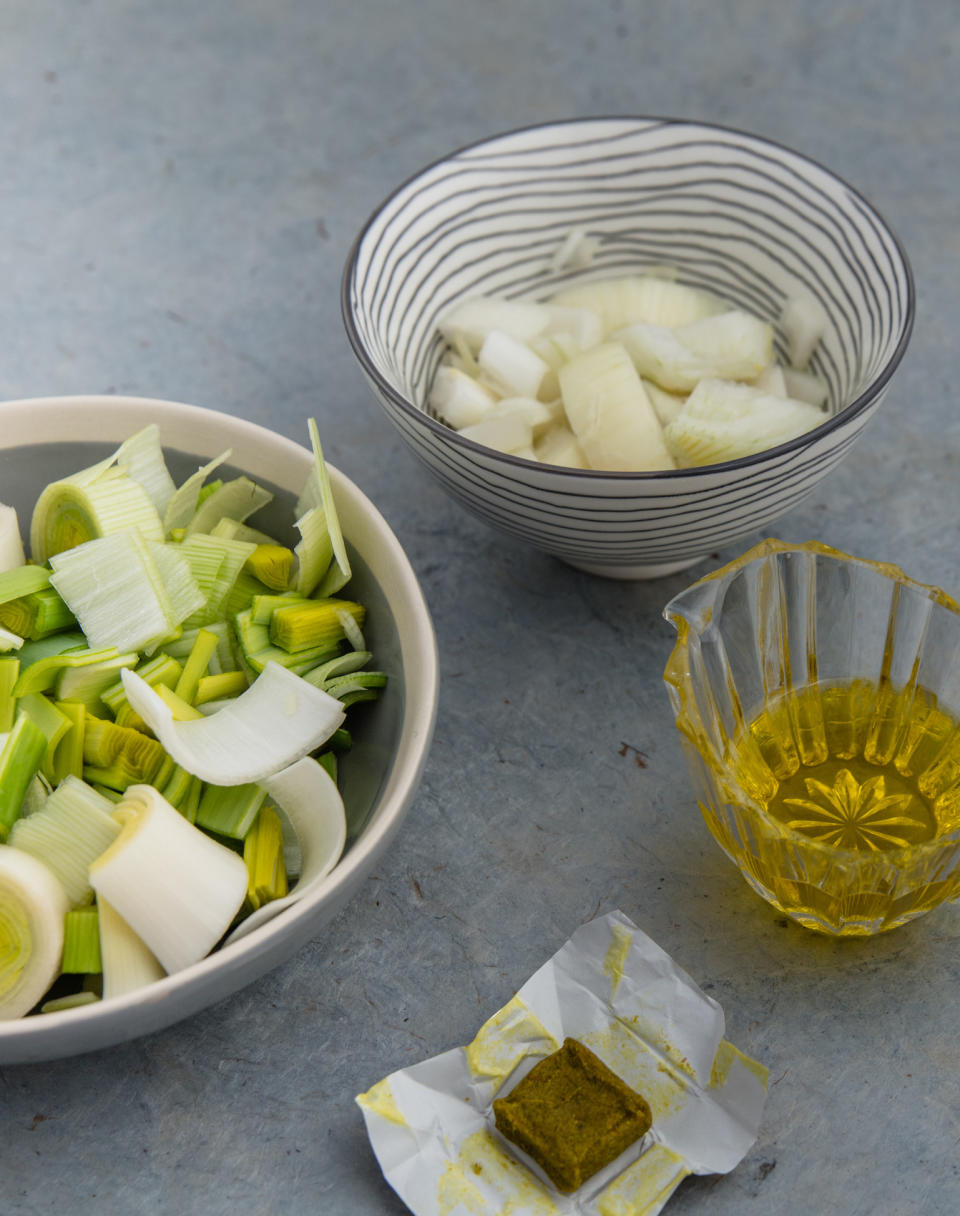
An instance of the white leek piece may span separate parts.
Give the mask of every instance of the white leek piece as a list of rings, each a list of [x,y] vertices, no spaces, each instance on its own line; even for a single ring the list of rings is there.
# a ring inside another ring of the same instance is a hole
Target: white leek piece
[[[48,485],[37,500],[32,516],[30,541],[32,558],[36,563],[44,563],[53,555],[95,539],[128,529],[137,529],[145,539],[155,541],[163,540],[163,525],[144,487],[113,464],[114,458]]]
[[[664,443],[662,429],[637,373],[624,347],[615,343],[605,343],[576,357],[561,368],[559,374],[563,402],[569,423],[591,468],[610,470],[650,470],[671,468],[675,465]]]
[[[46,800],[39,810],[16,821],[11,829],[8,843],[44,862],[60,880],[72,908],[92,902],[93,893],[89,878],[89,865],[116,840],[121,826],[112,818],[113,804],[79,778],[69,775]]]
[[[429,394],[428,404],[437,416],[456,429],[479,422],[490,410],[497,400],[496,395],[488,388],[461,370],[451,366],[442,365],[437,369]]]
[[[460,433],[463,437],[492,449],[506,453],[513,453],[522,448],[531,446],[533,438],[532,426],[519,413],[501,416],[489,417],[471,426],[462,428]]]
[[[7,571],[24,565],[26,560],[19,528],[17,513],[14,507],[0,504],[0,572]]]
[[[682,413],[664,429],[666,438],[679,463],[685,466],[702,465],[734,459],[768,449],[806,432],[825,421],[825,414],[811,405],[765,393],[747,385],[718,380],[702,380],[690,395]]]
[[[815,347],[825,333],[827,322],[827,316],[823,308],[813,295],[804,289],[799,289],[785,301],[779,322],[787,339],[791,367],[800,370],[806,369]]]
[[[550,300],[550,304],[591,309],[601,317],[605,337],[634,322],[671,327],[689,323],[722,311],[725,306],[707,293],[666,278],[650,275],[609,278],[578,285],[559,292]]]
[[[193,826],[150,785],[130,785],[112,813],[123,826],[114,843],[90,866],[90,881],[99,899],[105,899],[143,941],[168,973],[179,971],[204,957],[223,936],[244,900],[247,886],[247,869],[240,857]]]
[[[121,652],[147,649],[173,631],[191,613],[202,607],[205,601],[183,558],[160,544],[151,549],[138,530],[130,529],[92,540],[51,558],[51,583],[72,611],[92,648],[114,646]]]
[[[175,486],[166,464],[159,436],[159,427],[153,422],[123,442],[116,453],[117,463],[131,478],[142,486],[156,509],[161,519],[174,492]]]
[[[295,831],[300,851],[300,871],[298,881],[286,896],[268,903],[255,911],[231,932],[226,944],[240,939],[287,907],[308,895],[325,879],[341,856],[345,844],[347,828],[344,805],[336,785],[321,765],[311,758],[305,758],[262,782],[268,797],[285,815]]]
[[[537,440],[534,447],[534,458],[543,463],[581,469],[589,467],[580,445],[564,419],[546,430]]]
[[[518,342],[523,343],[543,332],[549,321],[549,313],[542,305],[530,302],[506,300],[480,296],[463,300],[438,319],[438,329],[447,341],[455,345],[458,335],[475,356],[491,333],[496,330],[509,335]]]
[[[771,361],[773,353],[773,327],[743,310],[730,310],[687,325],[672,328],[638,323],[617,332],[613,338],[624,345],[640,374],[668,390],[684,393],[691,391],[701,379],[754,380]]]
[[[492,330],[484,342],[477,357],[483,379],[502,396],[515,396],[536,397],[549,368],[548,364],[523,342],[499,330]]]
[[[103,999],[121,996],[146,986],[162,978],[165,972],[156,957],[143,941],[109,903],[105,898],[97,897],[103,984]]]
[[[315,420],[311,418],[307,421],[314,457],[313,467],[297,503],[297,528],[301,533],[301,542],[296,546],[297,568],[296,591],[302,595],[315,594],[320,597],[334,596],[350,579],[351,569],[322,452]]]
[[[47,866],[29,854],[8,845],[0,845],[0,1020],[11,1020],[27,1014],[44,994],[57,976],[62,958],[64,918],[69,906],[67,897],[59,881]]]
[[[176,721],[168,704],[134,671],[125,670],[122,674],[125,693],[132,708],[140,715],[175,762],[201,780],[217,785],[229,786],[261,781],[319,747],[342,723],[345,711],[338,701],[272,660],[246,691],[212,715],[189,721]]]

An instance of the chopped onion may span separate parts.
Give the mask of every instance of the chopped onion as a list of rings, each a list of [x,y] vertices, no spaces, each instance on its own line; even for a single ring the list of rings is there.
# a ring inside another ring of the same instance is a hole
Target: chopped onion
[[[788,342],[791,367],[802,371],[807,367],[815,347],[825,333],[828,318],[823,308],[813,295],[805,289],[799,289],[785,301],[780,319],[781,325]]]

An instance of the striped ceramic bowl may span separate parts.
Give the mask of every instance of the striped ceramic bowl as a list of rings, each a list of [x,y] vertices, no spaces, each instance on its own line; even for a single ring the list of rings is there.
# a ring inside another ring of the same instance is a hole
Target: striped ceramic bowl
[[[603,118],[557,122],[501,135],[460,150],[425,169],[390,196],[366,223],[350,252],[343,277],[342,304],[348,336],[370,385],[409,447],[457,501],[493,526],[585,570],[620,578],[654,577],[674,571],[765,526],[791,509],[842,459],[878,406],[909,341],[914,312],[914,284],[904,250],[874,208],[841,179],[801,155],[752,135],[702,123],[644,118]],[[425,404],[443,348],[436,321],[458,299],[479,294],[538,299],[578,281],[666,265],[675,267],[681,281],[704,288],[776,324],[786,298],[806,288],[825,308],[829,325],[810,366],[829,386],[829,417],[817,429],[760,454],[702,468],[642,473],[587,471],[544,465],[481,447],[432,417]],[[555,253],[571,229],[586,229],[598,248],[587,272],[555,270]]]

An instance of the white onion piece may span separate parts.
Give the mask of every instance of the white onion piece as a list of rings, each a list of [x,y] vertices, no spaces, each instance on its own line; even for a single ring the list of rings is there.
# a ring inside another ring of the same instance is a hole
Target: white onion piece
[[[550,369],[547,363],[525,344],[508,334],[495,329],[486,338],[477,358],[483,379],[502,396],[536,397],[545,376]]]
[[[791,366],[799,371],[806,368],[815,347],[825,332],[827,323],[826,313],[814,296],[805,290],[799,290],[786,300],[780,318],[781,325],[788,342]]]
[[[238,940],[314,890],[331,871],[342,854],[346,839],[346,817],[342,799],[335,783],[321,765],[313,759],[305,758],[262,783],[270,798],[287,817],[297,836],[300,854],[300,874],[297,882],[286,896],[269,902],[256,910],[231,932],[225,944]]]
[[[174,761],[203,781],[223,787],[261,781],[318,748],[341,724],[346,714],[340,702],[275,662],[269,661],[251,687],[214,714],[189,721],[176,721],[169,706],[141,677],[127,668],[121,673],[125,693],[132,708],[141,716]]]

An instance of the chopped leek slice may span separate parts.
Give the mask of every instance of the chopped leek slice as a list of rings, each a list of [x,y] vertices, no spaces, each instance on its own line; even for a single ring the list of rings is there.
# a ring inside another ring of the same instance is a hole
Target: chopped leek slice
[[[355,650],[335,657],[318,665],[305,674],[303,678],[321,689],[327,681],[341,675],[357,671],[368,663],[372,656],[371,651],[361,650]]]
[[[295,562],[294,552],[285,546],[261,543],[256,545],[246,562],[246,569],[269,588],[281,592],[289,589]]]
[[[20,534],[17,513],[13,507],[0,504],[0,573],[25,565],[26,559]]]
[[[323,688],[331,695],[335,697],[346,707],[358,701],[367,701],[376,699],[387,682],[387,674],[380,672],[355,672],[357,673],[343,675],[327,681]]]
[[[81,668],[91,665],[100,665],[103,661],[124,660],[119,666],[128,666],[138,658],[135,652],[120,656],[114,646],[105,646],[95,649],[73,649],[36,660],[22,672],[14,689],[14,694],[19,697],[30,693],[47,691],[56,685],[63,671],[72,668]],[[111,674],[115,678],[117,669]]]
[[[40,1014],[51,1014],[98,1003],[100,998],[95,991],[83,990],[78,992],[70,993],[44,1001],[40,1007]]]
[[[93,713],[102,711],[102,693],[115,682],[117,674],[124,668],[136,666],[138,657],[137,652],[128,652],[83,665],[66,665],[59,672],[56,683],[56,695],[59,700],[74,702],[83,705]]]
[[[126,440],[120,446],[116,455],[117,462],[127,475],[142,486],[161,518],[175,490],[174,484],[167,467],[160,442],[158,425],[154,423],[149,425]]]
[[[45,862],[60,881],[72,907],[90,903],[94,895],[89,880],[89,866],[118,836],[120,827],[110,816],[113,808],[110,802],[81,780],[72,776],[66,778],[48,798],[39,810],[18,820],[11,829],[9,843]]]
[[[226,787],[206,784],[201,794],[195,820],[196,825],[219,836],[243,840],[250,829],[266,797],[266,791],[255,782],[243,785]]]
[[[268,662],[254,683],[234,701],[212,715],[195,721],[176,722],[167,704],[130,669],[121,674],[129,703],[144,719],[173,760],[206,782],[217,785],[239,785],[264,779],[320,746],[341,723],[345,714],[340,703],[275,662]]]
[[[242,521],[272,501],[273,495],[247,477],[241,476],[221,485],[199,502],[196,512],[186,526],[187,537],[197,533],[208,533],[223,517]]]
[[[61,969],[61,974],[96,974],[102,971],[98,910],[94,904],[70,909],[65,916],[63,954]]]
[[[211,530],[211,535],[228,540],[235,540],[260,545],[274,545],[279,544],[273,537],[238,520],[222,517]]]
[[[314,455],[314,466],[297,503],[297,529],[301,532],[302,540],[295,550],[298,560],[296,591],[304,595],[332,596],[350,580],[351,571],[315,421],[312,417],[307,423]],[[332,560],[328,554],[328,547],[332,554]]]
[[[176,489],[168,503],[163,518],[163,527],[165,534],[169,534],[180,528],[185,528],[196,512],[201,488],[208,475],[227,460],[232,452],[228,449],[220,455],[201,467]]]
[[[123,827],[115,842],[90,866],[90,880],[99,897],[106,900],[145,943],[168,973],[175,972],[203,958],[223,936],[244,901],[247,887],[247,869],[240,857],[190,824],[150,785],[131,786],[113,812]]]
[[[54,754],[60,742],[72,727],[72,720],[64,714],[50,701],[39,693],[30,693],[18,699],[18,708],[30,717],[46,736],[47,745],[41,765],[42,775],[52,782]]]
[[[4,604],[49,587],[50,581],[49,571],[41,566],[32,566],[23,565],[0,573],[0,604]]]
[[[292,824],[298,840],[300,855],[299,880],[284,898],[274,900],[255,911],[235,928],[227,938],[228,943],[239,940],[295,902],[314,892],[339,860],[346,841],[346,819],[343,802],[336,785],[322,765],[308,756],[268,778],[263,784],[272,803],[280,809]]]
[[[212,657],[218,647],[219,639],[216,633],[200,628],[179,679],[173,689],[176,695],[191,704],[194,702],[200,680],[207,671]]]
[[[13,824],[18,818],[28,788],[39,771],[47,750],[47,736],[27,713],[18,711],[12,728],[0,749],[0,841],[5,840]]]
[[[83,768],[83,746],[85,730],[86,709],[84,705],[74,702],[57,702],[56,707],[71,723],[70,729],[60,741],[53,754],[52,779],[53,783],[60,783],[68,776],[81,777]]]
[[[135,529],[126,529],[91,541],[51,558],[51,581],[73,611],[91,647],[114,646],[121,651],[151,649],[205,602],[203,596],[190,574],[188,564],[167,546],[158,545],[151,548]]]
[[[324,600],[308,600],[280,607],[272,613],[269,626],[270,640],[289,653],[312,649],[321,645],[331,648],[345,636],[345,616],[362,627],[365,611],[361,604],[347,600],[328,599]]]
[[[243,855],[248,874],[248,884],[246,904],[252,911],[269,902],[282,898],[288,894],[288,884],[284,860],[284,843],[281,822],[277,812],[271,807],[266,805],[261,808],[253,825],[245,837]]]
[[[39,640],[67,629],[75,623],[74,616],[61,597],[52,587],[46,587],[0,605],[0,625],[22,638]]]
[[[104,784],[119,790],[125,789],[128,785],[154,781],[159,778],[165,767],[166,755],[162,744],[137,730],[88,715],[85,724],[84,749],[84,775],[87,780]]]
[[[157,511],[143,486],[114,465],[113,459],[47,486],[35,504],[31,525],[31,553],[34,563],[46,563],[53,555],[116,532],[135,528],[145,540],[159,541],[163,540],[163,528]]]
[[[204,597],[205,603],[185,621],[187,627],[200,626],[223,618],[225,603],[247,561],[256,550],[256,546],[248,542],[229,540],[198,533],[187,537],[176,549],[189,563],[191,573]]]
[[[5,656],[0,658],[0,733],[5,734],[10,731],[14,721],[16,710],[16,702],[15,687],[19,677],[20,659]]]
[[[164,652],[135,667],[138,674],[152,686],[163,684],[174,688],[182,673],[182,665],[172,656]],[[119,676],[101,695],[101,700],[115,716],[126,703],[126,696]]]
[[[102,896],[97,897],[103,980],[103,999],[121,996],[146,986],[162,978],[166,972],[145,943]]]
[[[64,921],[68,908],[67,897],[60,883],[48,866],[27,853],[6,845],[0,845],[0,1021],[18,1018],[29,1012],[42,997],[58,974],[62,957]]]
[[[234,698],[242,693],[249,685],[245,674],[239,671],[231,671],[201,677],[197,686],[197,690],[192,703],[196,706],[204,705],[211,701]]]

